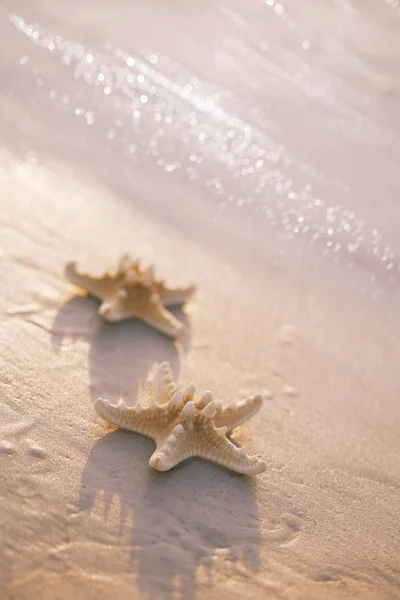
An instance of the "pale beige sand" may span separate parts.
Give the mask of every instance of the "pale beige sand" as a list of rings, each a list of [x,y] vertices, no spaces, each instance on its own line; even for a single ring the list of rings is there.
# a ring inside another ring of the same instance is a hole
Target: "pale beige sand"
[[[347,2],[311,4],[313,17],[304,16],[294,2],[283,3],[289,22],[267,4],[213,4],[177,2],[169,9],[157,2],[130,9],[121,1],[121,13],[70,1],[69,6],[39,2],[4,2],[0,8],[1,107],[0,190],[1,283],[0,314],[0,600],[106,599],[323,598],[395,599],[400,587],[399,407],[398,226],[399,113],[394,58],[396,8],[383,3],[379,10]],[[190,460],[168,473],[153,472],[147,465],[154,444],[141,436],[106,429],[93,411],[93,400],[100,394],[114,400],[121,392],[130,404],[151,363],[168,359],[180,384],[195,380],[200,390],[210,389],[225,400],[269,390],[273,394],[256,417],[234,432],[235,439],[267,460],[267,471],[255,479],[243,478],[205,461]],[[180,347],[139,322],[103,324],[96,314],[97,302],[74,296],[74,289],[62,279],[65,261],[76,259],[88,269],[109,268],[126,250],[158,265],[158,272],[177,285],[196,280],[200,291],[181,318],[189,330]],[[155,95],[133,132],[129,104],[121,89],[108,94],[80,78],[52,52],[33,43],[8,20],[12,11],[50,34],[85,45],[106,65],[114,60],[104,44],[110,40],[137,54],[141,48],[171,56],[181,66],[159,66],[169,79],[152,81]],[[204,127],[210,127],[202,150],[185,121],[174,120],[189,103],[195,119],[210,82],[234,93],[220,96],[226,119],[219,123],[214,108],[202,111]],[[300,60],[291,45],[308,34],[315,45],[341,40],[344,47],[311,57],[303,88],[288,76]],[[243,184],[241,156],[250,160],[263,143],[279,157],[273,168],[265,159],[266,189],[258,196],[259,178]],[[280,194],[278,169],[300,189],[298,203],[311,234],[297,235],[291,220],[291,200]],[[321,196],[352,229],[334,232],[334,246],[358,243],[356,250],[332,253],[325,210],[313,201]],[[236,154],[212,145],[215,133],[233,131],[242,143],[250,126],[275,140],[256,136]],[[172,84],[186,68],[207,83],[185,100]],[[150,107],[171,118],[175,126],[156,136]],[[340,73],[339,100],[324,95],[317,84],[331,82]],[[253,195],[264,211],[273,206],[278,223],[265,217],[241,200]],[[177,168],[191,153],[204,158],[197,171]],[[96,112],[96,128],[83,122],[80,109]],[[255,71],[241,90],[251,55]],[[271,54],[260,54],[259,40],[272,46]],[[390,86],[390,93],[380,91],[383,76]],[[240,123],[229,121],[232,114],[247,120]],[[231,170],[223,165],[233,155]]]

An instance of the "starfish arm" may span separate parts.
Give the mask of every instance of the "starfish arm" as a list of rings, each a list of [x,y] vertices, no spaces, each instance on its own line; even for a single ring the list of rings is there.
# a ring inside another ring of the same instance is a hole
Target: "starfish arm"
[[[164,281],[159,280],[155,280],[154,285],[157,291],[164,306],[181,305],[190,300],[196,291],[196,285],[192,285],[185,287],[180,288],[178,287],[175,288],[167,286]]]
[[[98,314],[104,319],[111,322],[117,322],[129,318],[129,315],[122,313],[118,310],[119,298],[118,294],[117,295],[111,296],[102,302],[98,310]],[[123,287],[119,292],[120,294],[124,292]]]
[[[256,456],[249,456],[244,449],[236,447],[226,436],[227,429],[224,427],[216,427],[212,420],[198,416],[199,425],[196,429],[196,434],[192,442],[192,456],[198,456],[212,461],[238,473],[246,475],[251,475],[261,473],[266,470],[266,463]]]
[[[266,470],[266,463],[255,456],[249,456],[243,448],[238,448],[226,438],[226,427],[218,428],[214,425],[212,417],[215,412],[215,403],[211,402],[200,412],[196,409],[192,400],[182,409],[180,422],[174,428],[168,438],[158,445],[149,462],[150,466],[161,471],[169,470],[182,461],[192,456],[197,456],[214,462],[241,474],[250,475],[261,473]]]
[[[158,404],[163,404],[169,401],[175,392],[177,391],[177,387],[174,381],[171,369],[169,363],[166,361],[159,365],[154,375],[154,380],[153,384],[155,397]]]
[[[68,262],[65,267],[65,275],[70,282],[86,291],[91,295],[102,301],[111,296],[123,283],[125,275],[123,271],[118,271],[114,274],[107,273],[98,277],[83,273],[78,270],[76,262]]]
[[[171,399],[167,406],[161,407],[153,402],[149,407],[144,407],[137,403],[134,407],[128,407],[122,399],[116,404],[112,404],[106,399],[98,398],[95,402],[94,406],[97,413],[104,419],[110,423],[126,430],[145,435],[155,440],[165,438],[171,426],[182,407],[182,395],[178,391]]]
[[[180,333],[184,330],[184,326],[171,312],[164,308],[157,293],[153,298],[144,311],[138,316],[143,320],[166,335],[172,338],[178,337]]]
[[[257,413],[261,407],[264,399],[261,394],[258,394],[253,397],[237,402],[233,402],[224,406],[222,403],[218,403],[216,412],[213,420],[217,428],[218,427],[227,427],[228,432],[233,430],[233,429],[247,420]]]
[[[149,462],[149,466],[160,471],[166,471],[171,469],[179,463],[193,455],[187,442],[186,432],[182,425],[179,422],[170,432],[167,438],[158,443],[156,449],[150,458]]]

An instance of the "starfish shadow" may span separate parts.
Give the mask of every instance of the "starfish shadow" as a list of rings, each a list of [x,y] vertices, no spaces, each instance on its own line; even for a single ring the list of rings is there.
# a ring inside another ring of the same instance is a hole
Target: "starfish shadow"
[[[119,523],[113,522],[114,530],[110,532],[116,546],[128,548],[130,573],[137,573],[138,594],[147,598],[167,600],[194,600],[199,585],[203,588],[212,585],[213,573],[213,560],[216,555],[234,565],[239,562],[241,570],[255,571],[259,567],[261,536],[255,497],[255,481],[237,475],[209,462],[193,459],[186,461],[167,473],[160,473],[149,468],[147,463],[154,444],[141,436],[117,430],[107,434],[94,444],[82,475],[78,511],[89,519],[89,512],[99,510],[98,497],[102,497],[104,504],[104,522],[110,523],[109,516],[112,503],[119,503]]]
[[[156,362],[169,361],[175,378],[179,375],[180,355],[188,350],[190,343],[190,324],[187,315],[181,310],[171,311],[185,324],[186,332],[179,345],[142,322],[132,319],[116,323],[109,323],[102,320],[97,313],[98,302],[89,297],[74,296],[63,305],[57,314],[52,326],[52,346],[54,351],[59,351],[63,342],[66,338],[74,340],[85,340],[89,346],[88,366],[91,398],[93,402],[99,396],[106,397],[113,401],[122,396],[129,405],[134,403],[141,384],[146,378],[150,367]]]

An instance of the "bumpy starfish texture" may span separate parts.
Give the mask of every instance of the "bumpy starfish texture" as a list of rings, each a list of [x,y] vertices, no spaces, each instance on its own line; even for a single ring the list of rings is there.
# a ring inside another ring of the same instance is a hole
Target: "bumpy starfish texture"
[[[65,270],[66,277],[75,285],[85,290],[91,295],[99,299],[102,303],[99,309],[99,313],[104,319],[113,322],[133,317],[141,319],[170,337],[177,337],[185,327],[166,307],[171,305],[182,304],[191,298],[197,287],[193,285],[183,288],[174,288],[167,285],[164,280],[156,279],[153,266],[144,269],[138,261],[132,262],[126,254],[121,259],[115,272],[96,276],[80,272],[74,262],[67,263]]]
[[[229,431],[258,411],[264,399],[261,394],[237,404],[232,403],[224,407],[220,401],[215,401],[211,392],[205,392],[199,401],[194,402],[195,387],[193,383],[182,390],[177,389],[168,363],[164,362],[159,367],[155,374],[150,392],[151,404],[146,407],[138,403],[133,407],[127,407],[122,399],[115,405],[104,399],[98,398],[95,403],[95,409],[100,416],[118,427],[150,437],[156,442],[156,449],[148,462],[151,467],[160,471],[167,471],[188,457],[197,456],[217,463],[239,473],[249,475],[261,473],[266,470],[266,463],[256,456],[249,456],[243,448],[238,448],[225,436]]]

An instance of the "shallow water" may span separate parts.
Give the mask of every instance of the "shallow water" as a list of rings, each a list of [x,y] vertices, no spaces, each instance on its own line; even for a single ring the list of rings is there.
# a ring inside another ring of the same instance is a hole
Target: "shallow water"
[[[146,210],[160,209],[177,222],[181,212],[195,216],[206,235],[225,228],[227,235],[246,237],[245,230],[251,231],[250,248],[256,237],[270,260],[277,261],[284,254],[290,262],[311,260],[306,248],[312,245],[316,267],[331,271],[366,270],[362,286],[369,296],[376,296],[380,285],[398,284],[399,267],[397,255],[399,123],[400,99],[399,45],[399,10],[395,2],[365,3],[338,2],[310,4],[308,13],[302,13],[295,3],[270,2],[194,4],[190,9],[179,2],[169,10],[157,5],[118,3],[126,18],[110,18],[113,13],[72,2],[69,14],[41,2],[2,5],[3,54],[2,85],[3,104],[14,117],[3,124],[2,138],[17,152],[46,154],[85,168],[120,197],[127,196]],[[159,180],[186,187],[185,202],[167,196],[157,208],[149,198],[135,199],[130,193],[129,174],[146,166]],[[211,205],[202,219],[190,193]],[[273,243],[262,242],[272,236]]]

